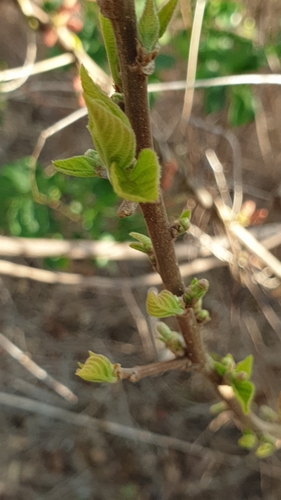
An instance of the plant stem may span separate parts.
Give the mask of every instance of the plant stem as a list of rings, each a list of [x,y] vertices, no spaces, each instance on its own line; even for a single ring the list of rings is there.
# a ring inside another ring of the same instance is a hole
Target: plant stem
[[[155,375],[166,372],[172,370],[182,370],[187,371],[191,369],[192,365],[191,361],[186,358],[176,358],[168,361],[156,362],[149,364],[140,366],[136,366],[132,368],[126,368],[120,367],[120,371],[118,375],[121,379],[127,379],[131,382],[136,382],[145,377]]]
[[[137,155],[144,148],[153,148],[149,114],[147,87],[147,77],[137,64],[137,28],[134,4],[134,0],[98,0],[102,14],[111,20],[115,35],[120,65],[125,104],[125,110],[135,134],[137,146]],[[165,208],[161,195],[157,203],[149,204],[140,204],[154,249],[158,271],[166,288],[174,294],[179,296],[183,294],[184,286],[179,270],[175,255],[173,241]]]
[[[102,14],[111,20],[115,36],[121,73],[125,105],[125,111],[136,137],[137,149],[137,154],[144,148],[153,148],[149,112],[147,86],[147,78],[137,61],[138,53],[137,23],[136,18],[134,0],[98,0]],[[166,211],[161,194],[158,201],[152,204],[140,204],[151,240],[153,245],[156,262],[156,267],[167,290],[178,296],[183,294],[185,286],[180,273]],[[178,318],[179,326],[186,344],[188,356],[193,363],[204,367],[209,367],[208,357],[200,333],[200,327],[188,313]]]

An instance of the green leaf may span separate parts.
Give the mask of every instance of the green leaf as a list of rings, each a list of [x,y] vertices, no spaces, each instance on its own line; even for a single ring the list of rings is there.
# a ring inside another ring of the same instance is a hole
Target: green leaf
[[[99,86],[94,83],[92,79],[87,72],[83,65],[81,66],[80,73],[83,90],[85,100],[87,99],[91,100],[96,100],[101,101],[106,108],[113,114],[117,117],[126,125],[130,128],[130,123],[127,117],[119,107],[119,106],[114,103],[99,87]]]
[[[252,91],[250,87],[246,85],[242,85],[231,89],[229,89],[230,103],[228,114],[228,120],[232,126],[241,126],[246,124],[253,120],[255,116],[255,105],[253,96]]]
[[[243,360],[237,363],[235,369],[236,372],[243,372],[247,374],[248,378],[250,378],[252,373],[253,361],[253,355],[249,355]]]
[[[159,25],[159,38],[161,38],[165,32],[170,21],[172,17],[178,2],[178,0],[168,0],[168,2],[160,8],[158,12]]]
[[[274,444],[267,442],[268,443],[264,443],[259,446],[256,451],[256,456],[259,458],[265,458],[270,456],[274,453],[276,449],[274,445]]]
[[[99,19],[102,33],[105,45],[108,60],[111,72],[114,82],[121,91],[122,87],[122,83],[120,75],[120,70],[117,50],[115,38],[114,33],[111,22],[108,18],[106,18],[99,12]]]
[[[136,232],[130,232],[129,235],[133,238],[140,242],[145,250],[152,250],[152,244],[151,239],[147,236],[143,234]]]
[[[235,368],[235,364],[233,356],[230,353],[221,359],[221,363],[225,366],[227,370],[233,370]]]
[[[175,331],[171,331],[169,327],[163,322],[158,322],[156,326],[157,331],[160,335],[159,340],[165,344],[166,348],[170,350],[176,357],[182,357],[185,353],[185,346],[182,337],[179,333]]]
[[[167,317],[175,315],[180,315],[184,313],[184,309],[181,303],[181,299],[173,294],[167,290],[163,290],[157,295],[154,291],[148,292],[146,304],[147,311],[149,315],[160,318],[163,317]]]
[[[221,401],[212,405],[211,405],[210,409],[210,413],[213,415],[218,415],[227,410],[228,410],[228,406],[226,402],[222,401]]]
[[[139,38],[142,46],[149,52],[153,51],[158,41],[159,35],[159,21],[155,5],[154,0],[146,0],[145,6],[143,12],[139,21],[138,26]]]
[[[67,175],[78,177],[93,177],[98,175],[96,168],[97,167],[101,168],[102,163],[98,153],[94,151],[96,154],[96,158],[85,155],[80,156],[76,156],[66,159],[61,160],[57,160],[52,162],[54,166],[58,171]]]
[[[241,406],[242,410],[244,414],[248,414],[250,409],[250,405],[255,393],[255,387],[253,383],[248,380],[241,380],[237,379],[234,377],[230,377],[230,384],[233,390],[234,394],[236,398],[239,402]]]
[[[185,299],[187,304],[193,303],[191,302],[193,301],[197,301],[200,299],[202,299],[207,292],[209,287],[209,282],[205,279],[198,280],[197,278],[194,278],[189,286],[186,288],[184,296]]]
[[[118,163],[112,163],[110,169],[110,178],[115,192],[121,197],[127,200],[139,203],[155,202],[158,198],[159,194],[158,190],[159,186],[159,177],[160,169],[156,154],[152,149],[142,149],[139,155],[136,163],[133,168],[122,169]]]
[[[168,340],[171,338],[172,332],[170,328],[163,322],[158,322],[156,325],[156,329],[160,336],[161,336],[160,341],[161,339],[164,343],[167,339]]]
[[[109,359],[102,355],[96,354],[90,351],[89,352],[89,356],[84,364],[78,363],[79,367],[76,371],[76,375],[87,381],[94,382],[101,382],[116,383],[118,380],[115,370],[119,365],[111,363]]]
[[[130,122],[126,116],[121,110],[91,79],[83,67],[81,69],[81,77],[85,100],[89,114],[89,130],[98,153],[104,165],[108,168],[114,162],[120,169],[129,167],[133,162],[135,155],[135,136],[131,128]]]
[[[135,154],[135,137],[131,128],[126,126],[120,119],[109,111],[100,101],[94,100],[85,100],[89,111],[89,130],[96,148],[101,158],[104,165],[109,168],[112,163],[116,163],[116,164],[120,170],[124,169],[132,164]]]
[[[227,370],[226,366],[222,363],[218,361],[214,360],[214,366],[215,370],[221,378],[222,377],[225,375],[225,374]]]
[[[249,431],[244,431],[244,433],[243,435],[238,441],[239,446],[243,448],[250,449],[254,448],[256,446],[257,442],[257,438],[255,434],[253,432]]]

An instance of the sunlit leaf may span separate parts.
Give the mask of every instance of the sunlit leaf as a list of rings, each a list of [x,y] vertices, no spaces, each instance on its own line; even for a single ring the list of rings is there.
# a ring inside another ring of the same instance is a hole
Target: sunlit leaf
[[[115,370],[117,365],[112,364],[108,358],[102,355],[93,353],[92,351],[89,351],[89,356],[84,364],[78,363],[79,367],[76,371],[76,375],[87,381],[94,382],[101,382],[116,383],[118,380]]]
[[[247,374],[248,378],[250,378],[252,373],[253,361],[253,355],[249,355],[243,360],[237,363],[235,369],[236,372],[243,372]]]
[[[153,202],[157,201],[159,194],[159,177],[160,169],[156,154],[152,149],[143,149],[139,155],[136,163],[133,168],[123,169],[117,163],[112,163],[110,170],[110,177],[114,190],[118,195],[126,200],[142,203]]]
[[[180,298],[174,295],[167,290],[162,290],[158,295],[152,291],[148,292],[146,304],[147,311],[149,315],[160,318],[163,317],[167,317],[175,315],[179,315],[183,314],[185,310],[181,303]]]

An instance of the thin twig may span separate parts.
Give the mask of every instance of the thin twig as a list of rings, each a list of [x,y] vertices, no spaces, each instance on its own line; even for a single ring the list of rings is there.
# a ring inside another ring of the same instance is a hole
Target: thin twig
[[[224,173],[223,167],[216,154],[213,149],[207,149],[205,154],[210,165],[213,171],[216,181],[217,186],[222,200],[226,206],[231,207],[232,203],[227,182]]]
[[[30,64],[24,65],[16,68],[0,71],[0,83],[22,78],[30,77],[30,76],[46,72],[69,65],[75,61],[75,56],[71,53],[66,53],[48,59]],[[3,88],[1,84],[0,91],[3,92]]]
[[[73,259],[82,259],[103,257],[109,260],[147,260],[146,254],[136,251],[129,246],[130,242],[119,243],[111,241],[69,240],[60,240],[44,238],[26,238],[6,236],[0,236],[0,255],[10,257],[16,257],[20,256],[24,257],[39,258],[64,256]],[[249,228],[250,233],[254,235],[266,249],[271,249],[281,245],[281,224],[277,223],[273,223]],[[222,250],[229,249],[229,243],[227,237],[210,237],[208,234],[206,239],[201,239],[202,247],[198,249],[198,256],[206,256],[213,253],[213,246],[216,245],[217,251]],[[187,243],[176,243],[175,247],[177,256],[179,260],[184,260],[193,246],[193,244]],[[188,233],[199,239],[202,235],[207,236],[200,229],[193,225]],[[206,249],[210,242],[210,250]]]
[[[56,380],[51,376],[43,369],[30,359],[30,357],[24,353],[1,333],[0,334],[0,346],[5,349],[7,353],[15,359],[27,370],[35,377],[54,390],[58,394],[70,403],[73,404],[77,404],[78,400],[77,396],[68,388],[64,385]]]
[[[77,286],[83,288],[114,288],[119,289],[127,286],[132,288],[156,286],[162,284],[162,280],[158,273],[154,273],[144,274],[137,277],[129,278],[112,278],[97,276],[89,277],[85,277],[79,274],[71,273],[50,271],[13,263],[5,260],[0,260],[0,274],[19,278],[23,278],[44,283],[53,284],[58,284],[70,286]],[[214,268],[226,265],[226,262],[221,262],[214,257],[199,259],[179,267],[183,277],[201,273]]]
[[[28,42],[25,61],[23,65],[23,69],[25,70],[25,74],[16,80],[4,83],[0,83],[0,93],[8,93],[13,91],[17,89],[24,84],[30,75],[35,62],[37,51],[36,36],[33,32],[29,34],[30,41]]]
[[[190,360],[186,358],[176,358],[171,360],[158,362],[153,363],[140,366],[136,366],[131,368],[120,368],[120,379],[127,379],[131,382],[136,382],[145,377],[158,375],[165,372],[173,370],[179,370],[188,371],[192,369],[192,364]]]
[[[173,437],[165,436],[148,431],[134,428],[114,422],[99,419],[83,414],[79,414],[44,403],[35,401],[31,399],[0,392],[0,405],[11,407],[19,410],[38,414],[51,419],[60,420],[66,423],[80,427],[93,428],[109,433],[116,436],[156,446],[173,449],[192,456],[207,457],[211,460],[215,459],[222,460],[234,465],[238,463],[241,458],[228,455],[216,450],[211,450],[197,444],[193,444]]]
[[[121,292],[126,303],[128,309],[130,313],[136,324],[146,358],[148,360],[154,360],[156,353],[155,343],[153,341],[147,321],[138,304],[134,296],[130,287],[122,287]]]
[[[247,84],[252,85],[281,85],[281,74],[265,74],[261,75],[257,74],[245,74],[241,75],[233,75],[203,79],[196,80],[193,84],[187,85],[186,80],[170,82],[150,83],[148,86],[148,93],[159,92],[165,92],[179,90],[184,90],[187,88],[207,88],[221,86],[230,86],[243,85]]]

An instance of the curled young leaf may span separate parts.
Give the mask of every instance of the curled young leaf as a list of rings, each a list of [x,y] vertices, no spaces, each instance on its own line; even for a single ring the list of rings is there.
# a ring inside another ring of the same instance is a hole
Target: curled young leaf
[[[117,383],[118,379],[116,371],[119,366],[118,364],[112,364],[108,358],[102,355],[93,353],[92,351],[89,351],[89,356],[84,364],[78,363],[79,367],[76,371],[76,375],[87,381],[94,382],[100,382]]]
[[[168,2],[159,9],[158,13],[159,25],[160,25],[159,30],[159,38],[161,38],[165,32],[170,21],[172,17],[178,2],[178,0],[168,0]]]
[[[146,304],[147,311],[149,315],[160,318],[163,317],[167,317],[175,315],[179,315],[183,314],[185,310],[182,304],[181,299],[173,294],[167,290],[162,290],[158,295],[153,291],[148,292]]]
[[[234,394],[236,398],[239,402],[241,406],[242,410],[244,414],[248,414],[250,410],[250,406],[254,396],[255,391],[255,387],[253,383],[248,380],[240,380],[235,377],[230,376],[229,378],[230,384],[233,390]]]
[[[165,344],[166,348],[170,350],[176,357],[181,357],[185,355],[186,349],[183,340],[181,336],[178,332],[170,330],[170,329],[166,324],[162,322],[158,322],[156,326],[157,331],[160,335],[159,339]]]
[[[153,51],[158,41],[159,35],[159,21],[156,9],[154,0],[146,0],[143,12],[139,21],[138,26],[139,38],[142,46],[149,52]]]
[[[105,47],[109,64],[113,80],[116,86],[121,90],[122,86],[122,83],[120,75],[120,70],[118,57],[116,43],[114,33],[111,22],[108,18],[104,17],[100,12],[99,14],[99,19],[102,33],[105,45]]]
[[[134,242],[130,244],[130,247],[138,250],[144,253],[148,254],[152,252],[153,250],[151,239],[147,236],[137,232],[130,232],[129,235],[133,238],[140,242],[138,243]]]

